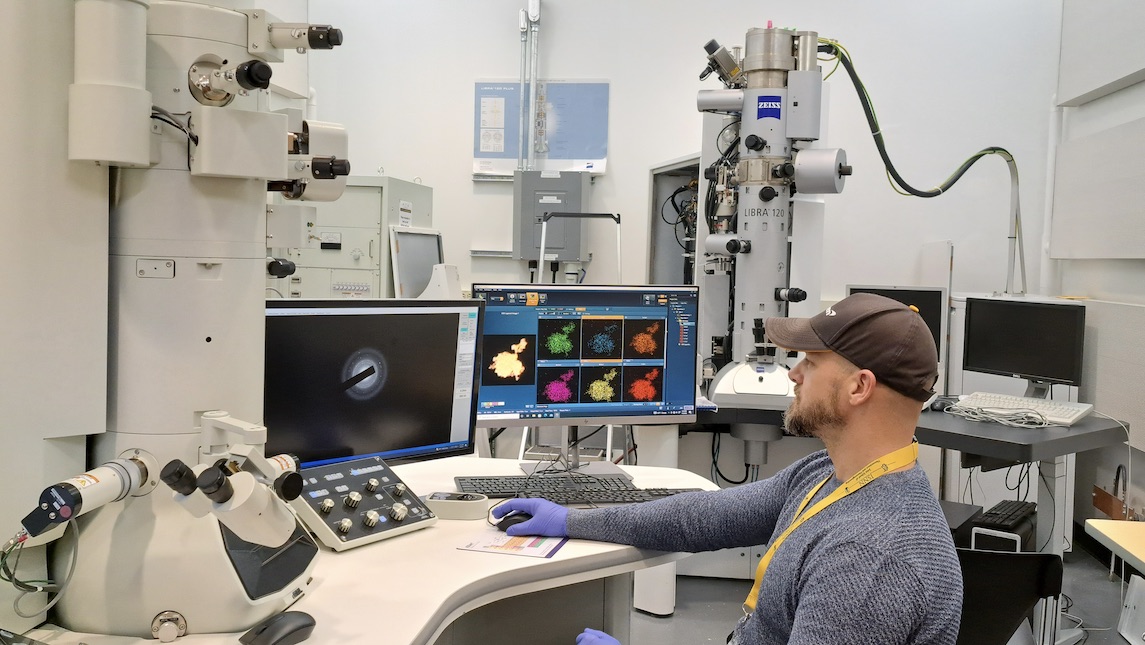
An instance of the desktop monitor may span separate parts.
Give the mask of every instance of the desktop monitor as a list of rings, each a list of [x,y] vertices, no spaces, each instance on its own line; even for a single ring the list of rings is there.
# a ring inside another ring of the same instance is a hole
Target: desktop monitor
[[[1078,385],[1081,381],[1085,316],[1085,307],[1080,303],[1064,301],[1052,302],[996,298],[966,298],[963,370],[1028,379],[1031,383],[1027,396],[1044,396],[1050,384]]]
[[[394,295],[399,298],[416,298],[422,294],[430,283],[434,265],[444,264],[444,256],[441,232],[435,229],[390,225],[390,235],[391,263],[393,279]]]
[[[264,397],[264,424],[268,427],[266,454],[290,453],[298,456],[304,468],[365,456],[378,456],[388,461],[408,461],[472,453],[479,372],[483,303],[477,301],[379,300],[287,300],[267,300]]]
[[[916,307],[932,335],[938,352],[938,362],[945,364],[948,332],[949,306],[946,289],[941,287],[915,287],[868,285],[848,285],[846,294],[851,295],[857,293],[871,293],[889,298],[909,306],[912,305]]]
[[[487,303],[477,422],[481,426],[569,426],[615,424],[672,424],[696,421],[698,289],[690,286],[607,286],[568,284],[532,284],[512,285],[474,284],[473,296]]]

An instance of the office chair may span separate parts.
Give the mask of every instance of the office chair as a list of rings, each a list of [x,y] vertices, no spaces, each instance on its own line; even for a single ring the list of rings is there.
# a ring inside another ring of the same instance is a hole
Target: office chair
[[[958,554],[964,579],[964,598],[957,645],[1006,645],[1039,601],[1044,599],[1048,601],[1041,617],[1041,629],[1034,632],[1041,635],[1043,642],[1053,642],[1057,629],[1057,600],[1062,590],[1063,564],[1060,555],[1042,553],[985,551],[958,548]]]

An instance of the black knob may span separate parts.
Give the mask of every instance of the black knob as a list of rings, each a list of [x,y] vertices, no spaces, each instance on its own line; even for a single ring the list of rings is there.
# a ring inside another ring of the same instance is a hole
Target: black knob
[[[794,165],[789,162],[784,162],[786,163],[778,164],[772,168],[772,176],[778,178],[788,178],[793,176],[795,171]]]
[[[777,288],[775,291],[775,299],[777,300],[791,302],[801,302],[806,300],[808,294],[803,290],[798,288]]]
[[[350,169],[350,162],[346,159],[340,159],[332,157],[314,157],[312,161],[312,174],[315,179],[332,179],[338,176],[342,176],[349,175]]]
[[[267,270],[269,275],[276,278],[283,278],[294,274],[296,270],[295,263],[289,260],[281,258],[271,258],[267,265]]]
[[[714,53],[719,50],[720,46],[716,40],[712,39],[707,42],[704,46],[706,53],[710,55]]]
[[[727,242],[726,247],[729,253],[735,254],[738,253],[749,253],[751,248],[751,244],[749,240],[732,239]]]
[[[279,476],[274,483],[274,489],[279,497],[285,501],[289,502],[299,497],[303,491],[304,483],[303,477],[298,472],[287,472]]]
[[[848,165],[840,164],[839,169],[838,167],[838,172],[840,176],[848,176],[852,175],[852,166]]]
[[[704,169],[704,178],[709,181],[715,181],[718,177],[718,171],[714,166]]]
[[[760,190],[759,194],[759,198],[764,202],[768,202],[778,196],[778,191],[774,187],[770,186],[765,186]]]
[[[744,144],[749,150],[756,151],[760,151],[767,145],[766,141],[757,135],[751,134],[744,139]]]
[[[216,467],[212,467],[202,472],[198,477],[196,483],[197,487],[210,499],[215,502],[221,504],[227,502],[234,494],[233,488],[227,477],[221,469]]]
[[[335,29],[328,25],[310,25],[307,35],[309,44],[312,49],[331,49],[336,46],[340,46],[343,42],[343,35],[340,29]]]
[[[252,60],[241,64],[235,69],[235,80],[243,88],[248,90],[268,88],[273,72],[269,64],[259,60]]]
[[[190,495],[196,490],[196,477],[192,469],[179,459],[175,459],[168,463],[161,471],[160,478],[167,485],[178,493],[185,496]]]

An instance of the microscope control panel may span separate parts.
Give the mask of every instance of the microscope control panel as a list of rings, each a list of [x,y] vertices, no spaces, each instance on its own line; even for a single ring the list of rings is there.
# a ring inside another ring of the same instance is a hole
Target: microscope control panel
[[[324,545],[336,551],[341,551],[433,525],[438,519],[424,503],[380,458],[375,456],[322,465],[305,467],[300,471],[304,481],[302,495],[289,502],[303,523]]]

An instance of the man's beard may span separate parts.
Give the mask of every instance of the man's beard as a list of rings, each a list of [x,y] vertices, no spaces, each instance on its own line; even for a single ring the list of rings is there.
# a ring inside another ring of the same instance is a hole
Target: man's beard
[[[791,435],[801,437],[816,437],[823,438],[823,431],[828,429],[842,426],[844,420],[834,403],[834,399],[827,401],[820,401],[812,403],[801,402],[797,405],[794,401],[784,416],[786,430]]]

